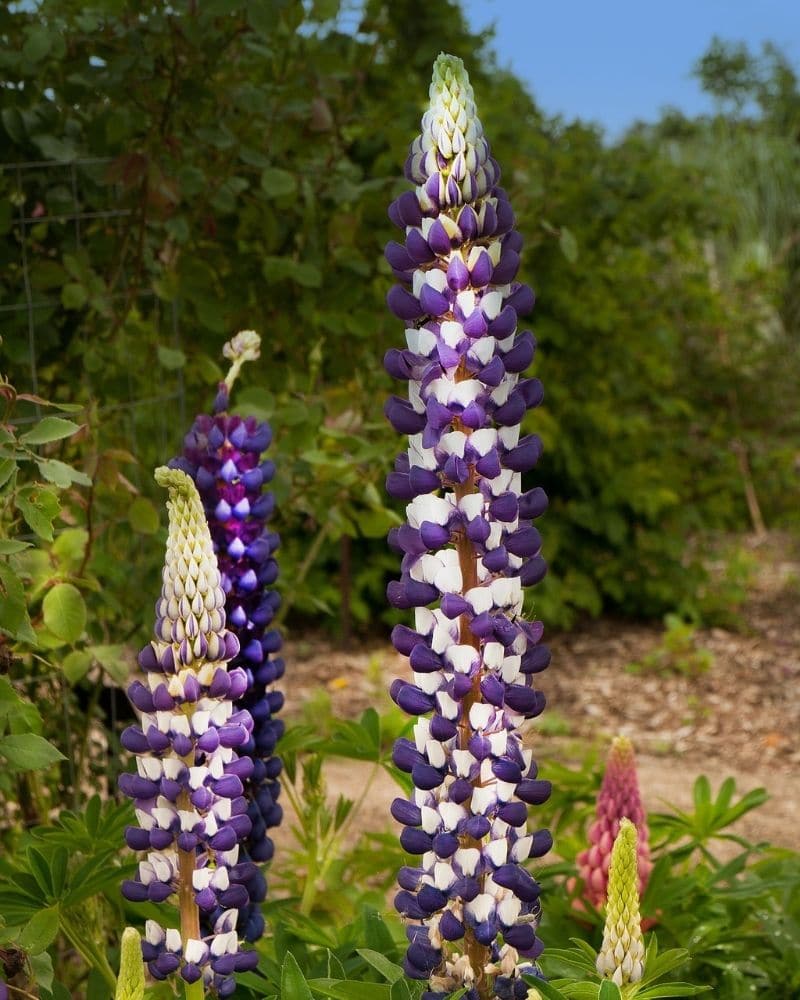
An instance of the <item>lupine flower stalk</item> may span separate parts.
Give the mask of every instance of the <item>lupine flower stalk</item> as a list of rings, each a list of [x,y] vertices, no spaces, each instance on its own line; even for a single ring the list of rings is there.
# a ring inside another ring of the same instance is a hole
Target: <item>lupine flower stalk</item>
[[[395,764],[412,776],[415,789],[409,800],[396,798],[391,811],[402,825],[401,844],[418,862],[401,870],[395,905],[407,922],[406,974],[430,983],[424,1000],[438,1000],[465,986],[465,1000],[523,1000],[529,992],[521,973],[536,973],[535,960],[543,948],[536,932],[540,917],[539,888],[524,863],[548,852],[552,842],[548,831],[527,832],[528,806],[542,803],[550,794],[550,783],[538,779],[531,751],[523,747],[520,725],[542,712],[545,699],[532,680],[550,662],[540,623],[521,619],[523,586],[537,583],[545,573],[539,533],[530,521],[545,511],[548,499],[539,487],[523,492],[522,475],[536,465],[542,446],[536,434],[520,438],[520,420],[543,397],[540,381],[520,377],[532,360],[535,345],[531,332],[517,332],[518,317],[534,306],[531,289],[515,280],[522,241],[475,108],[472,88],[461,60],[442,53],[434,65],[429,107],[404,169],[414,187],[391,204],[389,216],[404,233],[404,243],[389,243],[385,254],[399,283],[388,293],[388,305],[406,324],[407,349],[388,351],[384,363],[391,376],[408,383],[407,398],[391,397],[385,411],[392,426],[410,438],[387,481],[388,493],[407,502],[407,523],[391,532],[389,542],[402,555],[401,578],[389,585],[388,598],[397,609],[415,609],[415,628],[399,625],[391,633],[394,647],[409,658],[414,680],[393,682],[391,696],[416,721],[413,740],[399,739],[394,750]]]
[[[639,790],[633,746],[627,737],[619,736],[613,740],[596,806],[596,818],[589,830],[589,847],[579,853],[576,860],[585,898],[597,909],[606,901],[608,880],[613,846],[623,818],[630,820],[638,830],[638,891],[643,896],[652,867],[649,850],[647,821]]]
[[[139,725],[130,726],[121,734],[124,747],[136,755],[137,773],[120,776],[120,789],[134,801],[138,825],[125,829],[129,847],[147,853],[135,878],[122,884],[123,895],[132,902],[177,903],[181,929],[166,928],[156,921],[147,920],[143,955],[151,974],[158,980],[177,972],[184,981],[186,998],[200,998],[208,988],[224,998],[235,990],[233,973],[255,967],[257,953],[238,950],[237,909],[248,901],[246,885],[253,862],[239,863],[239,843],[252,831],[243,784],[254,771],[251,757],[236,752],[248,742],[254,725],[250,713],[233,705],[248,686],[244,670],[228,666],[240,649],[236,636],[226,628],[224,591],[203,508],[192,480],[185,472],[162,467],[155,472],[156,481],[169,490],[169,527],[161,596],[156,605],[155,638],[142,649],[137,660],[145,675],[130,685],[129,698],[140,714]],[[210,933],[201,932],[201,914],[214,917]]]
[[[596,963],[597,972],[603,977],[612,979],[617,986],[641,981],[643,974],[644,948],[639,907],[639,877],[637,873],[637,829],[628,819],[624,818],[619,823],[619,831],[613,845],[608,882],[608,894],[603,939]]]
[[[220,568],[229,628],[239,640],[240,648],[230,666],[243,669],[248,685],[236,702],[236,709],[248,709],[254,721],[253,731],[238,752],[251,757],[254,770],[244,784],[252,830],[243,843],[243,856],[259,864],[271,860],[274,849],[267,830],[280,824],[283,812],[279,803],[281,760],[273,753],[285,726],[275,715],[283,705],[283,695],[271,685],[284,674],[284,661],[275,654],[281,649],[281,634],[269,626],[280,604],[279,594],[268,587],[277,579],[278,569],[274,556],[280,537],[266,527],[274,507],[273,493],[263,491],[275,474],[274,462],[260,458],[272,439],[268,423],[227,414],[230,392],[243,364],[260,356],[260,339],[254,331],[242,331],[223,347],[223,353],[231,362],[230,371],[218,388],[212,415],[199,415],[185,438],[183,453],[169,464],[190,474],[202,498]],[[240,910],[239,931],[246,941],[256,941],[263,933],[264,921],[259,904],[266,898],[267,885],[260,867],[252,865],[247,889],[250,901]]]

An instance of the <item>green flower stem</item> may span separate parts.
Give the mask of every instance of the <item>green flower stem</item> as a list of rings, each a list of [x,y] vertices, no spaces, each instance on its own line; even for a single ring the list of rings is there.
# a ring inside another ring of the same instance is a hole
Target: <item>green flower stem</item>
[[[60,925],[61,930],[65,937],[81,956],[88,966],[96,969],[102,976],[110,988],[112,994],[116,992],[117,982],[116,976],[109,963],[104,953],[94,942],[83,939],[80,935],[75,933],[72,922],[68,920],[67,914],[62,914]]]
[[[202,978],[194,983],[190,984],[186,983],[184,985],[184,994],[185,1000],[204,1000],[205,992]]]

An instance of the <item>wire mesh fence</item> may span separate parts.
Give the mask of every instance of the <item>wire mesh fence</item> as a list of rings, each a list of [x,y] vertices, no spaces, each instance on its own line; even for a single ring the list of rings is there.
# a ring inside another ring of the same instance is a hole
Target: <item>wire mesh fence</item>
[[[137,311],[156,327],[158,343],[177,351],[181,348],[179,301],[164,302],[143,283],[130,280],[123,251],[135,209],[124,204],[124,194],[109,158],[84,158],[66,163],[46,160],[0,164],[0,184],[11,211],[0,231],[5,232],[0,293],[0,348],[4,368],[19,392],[41,393],[43,368],[48,367],[47,385],[80,385],[83,397],[94,401],[108,440],[125,441],[132,455],[139,456],[144,435],[148,446],[167,456],[174,452],[186,421],[186,397],[182,370],[154,369],[154,391],[142,394],[140,373],[128,368],[123,384],[106,385],[105,373],[89,364],[90,339],[98,335],[98,319],[88,302],[82,308],[75,274],[106,268],[109,281],[100,292],[110,325],[118,323],[123,312]],[[41,417],[41,406],[20,407],[15,422],[26,423]],[[69,344],[70,370],[58,370],[60,353],[65,356]],[[94,259],[107,246],[109,257],[106,261]],[[142,474],[137,466],[132,473],[134,481]],[[87,348],[82,356],[76,345]]]

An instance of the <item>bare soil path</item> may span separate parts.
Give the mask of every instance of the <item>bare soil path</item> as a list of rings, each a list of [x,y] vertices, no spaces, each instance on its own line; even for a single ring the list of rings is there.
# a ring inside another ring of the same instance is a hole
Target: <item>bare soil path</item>
[[[662,642],[663,627],[604,619],[552,638],[553,662],[540,681],[549,701],[542,723],[534,726],[532,738],[542,757],[577,764],[587,745],[602,749],[617,732],[629,736],[636,746],[643,793],[649,810],[661,810],[666,803],[688,808],[695,777],[706,773],[715,791],[726,777],[733,776],[741,793],[763,785],[771,795],[769,802],[740,821],[736,831],[749,838],[800,850],[800,551],[784,538],[753,548],[759,567],[736,629],[697,630],[694,643],[714,656],[709,670],[696,676],[667,672],[633,674],[629,668]],[[317,638],[291,638],[287,646],[287,719],[313,716],[313,705],[324,690],[336,715],[353,718],[371,704],[380,709],[389,704],[386,692],[392,677],[408,675],[407,662],[386,642],[342,651]],[[382,830],[392,826],[387,807],[396,793],[392,780],[383,776],[374,784],[360,821],[365,829]],[[332,761],[325,767],[330,794],[357,798],[368,769],[350,761]]]

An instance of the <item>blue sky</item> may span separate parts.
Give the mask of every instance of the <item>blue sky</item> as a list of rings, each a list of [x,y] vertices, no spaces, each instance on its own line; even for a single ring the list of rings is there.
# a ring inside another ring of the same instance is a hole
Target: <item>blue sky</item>
[[[613,138],[636,119],[654,120],[664,106],[673,105],[692,115],[712,108],[690,71],[715,34],[729,41],[746,41],[754,50],[767,40],[775,42],[797,66],[800,62],[800,0],[464,0],[464,8],[474,30],[496,23],[495,46],[501,66],[510,67],[526,84],[544,112],[599,121]]]

